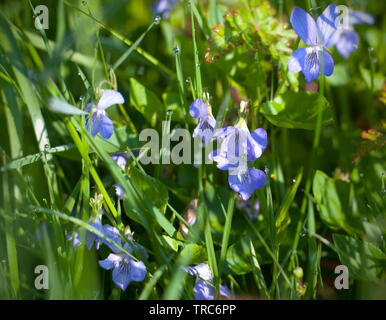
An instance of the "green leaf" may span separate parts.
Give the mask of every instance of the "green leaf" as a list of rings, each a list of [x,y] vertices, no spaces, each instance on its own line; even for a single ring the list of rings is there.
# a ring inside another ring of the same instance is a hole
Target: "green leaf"
[[[371,89],[372,87],[371,72],[367,69],[361,65],[359,69],[362,77],[368,88]],[[382,74],[378,73],[376,74],[374,74],[374,80],[373,78],[374,84],[374,91],[376,92],[381,91],[384,80],[384,76]]]
[[[347,64],[338,64],[334,66],[334,71],[332,75],[328,77],[326,77],[326,79],[331,86],[340,86],[347,85],[350,81],[351,79],[349,71]]]
[[[77,108],[58,98],[54,97],[49,100],[48,106],[47,106],[50,111],[63,114],[70,115],[88,115],[88,113]]]
[[[318,170],[315,174],[313,182],[313,192],[320,216],[323,222],[332,229],[342,229],[349,233],[360,233],[361,224],[360,220],[360,216],[358,212],[356,212],[357,207],[355,198],[353,198],[353,186],[341,180],[335,180],[329,177],[324,173]]]
[[[151,91],[145,87],[136,80],[131,77],[129,82],[130,88],[131,100],[134,106],[154,128],[155,124],[156,126],[157,121],[164,118],[165,108],[163,104],[156,95],[156,94]]]
[[[381,277],[386,271],[386,256],[382,251],[370,243],[365,241],[358,240],[349,236],[345,236],[337,234],[333,234],[333,238],[336,249],[342,263],[348,267],[349,271],[349,277],[355,279],[366,281],[371,281],[375,282],[378,281],[377,276]]]
[[[246,274],[252,271],[253,267],[251,262],[251,258],[250,241],[255,244],[256,251],[256,255],[254,255],[254,259],[255,257],[261,266],[271,260],[264,250],[260,247],[256,237],[252,232],[250,232],[242,237],[239,241],[232,245],[228,248],[224,266],[223,272],[229,274],[234,274],[239,275]],[[262,251],[265,255],[260,255]]]
[[[65,145],[52,148],[46,150],[41,152],[18,159],[9,162],[1,168],[3,172],[7,170],[18,169],[30,164],[37,162],[41,160],[45,154],[54,154],[69,151],[67,150],[71,150],[76,146],[72,144],[68,144],[70,145]]]
[[[296,178],[296,180],[286,195],[280,208],[276,218],[275,224],[277,235],[278,239],[280,235],[287,228],[291,221],[289,214],[289,209],[294,199],[301,181],[302,179],[303,169],[301,169]]]
[[[199,264],[207,260],[207,255],[206,251],[202,246],[195,244],[187,244],[181,252],[181,257],[190,257],[190,263],[194,265]]]
[[[330,124],[333,120],[329,102],[322,96],[316,93],[310,92],[287,92],[282,95],[277,97],[272,101],[267,102],[264,106],[261,112],[270,122],[276,126],[293,129],[299,129],[314,130],[316,123],[318,112],[318,104],[322,104],[323,116],[323,125]]]
[[[136,190],[140,192],[145,198],[149,199],[154,206],[158,208],[163,213],[165,212],[169,197],[167,189],[159,180],[152,177],[143,173],[135,167],[132,167],[129,172],[129,176]]]
[[[175,252],[179,251],[178,250],[178,242],[174,239],[168,236],[164,235],[163,234],[162,239],[165,241],[166,245],[167,246]]]

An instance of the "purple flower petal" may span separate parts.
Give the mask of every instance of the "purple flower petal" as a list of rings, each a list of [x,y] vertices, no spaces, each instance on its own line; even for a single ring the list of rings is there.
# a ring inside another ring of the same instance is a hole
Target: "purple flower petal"
[[[307,49],[305,48],[301,48],[292,53],[292,54],[289,59],[288,68],[290,72],[295,73],[302,71],[304,67],[305,60],[307,53]]]
[[[99,132],[101,136],[105,139],[109,139],[112,136],[113,132],[113,124],[110,118],[102,114],[101,114],[99,119],[100,123]]]
[[[124,99],[122,95],[117,91],[109,89],[104,91],[98,103],[98,104],[97,108],[100,110],[104,110],[109,107],[113,105],[122,104],[124,103]]]
[[[317,49],[309,47],[309,48],[305,49],[307,50],[307,56],[306,54],[303,70],[302,70],[305,76],[306,81],[309,83],[318,78],[320,74],[320,53],[321,51]]]
[[[335,36],[334,37],[334,43],[336,46],[338,52],[347,60],[350,54],[350,53],[356,50],[358,46],[359,41],[359,37],[357,33],[352,29],[347,30],[343,29],[344,30],[339,30],[337,31]]]
[[[337,20],[339,16],[338,11],[335,5],[334,4],[330,4],[318,18],[316,23],[319,30],[319,34],[321,38],[320,40],[323,45],[325,46],[329,46],[329,42],[336,31],[337,29]]]
[[[199,98],[193,102],[189,108],[189,112],[192,117],[197,118],[203,118],[208,116],[208,113],[206,104]]]
[[[334,62],[330,54],[325,51],[323,51],[323,60],[324,66],[325,67],[321,68],[322,73],[327,76],[331,76],[334,70]]]
[[[241,198],[244,200],[248,200],[254,191],[263,187],[265,182],[266,177],[264,172],[260,170],[256,169],[248,169],[237,174],[235,175],[229,175],[228,180],[230,186],[232,190],[239,193]]]
[[[132,259],[130,259],[130,275],[132,280],[138,282],[140,282],[144,280],[146,276],[146,268],[145,264],[141,261],[139,261],[137,262]]]
[[[375,18],[370,14],[360,11],[352,11],[348,14],[349,20],[349,24],[353,25],[358,24],[374,24],[375,22]]]
[[[230,299],[231,297],[230,289],[225,285],[220,285],[220,295],[226,297]]]
[[[318,43],[318,32],[316,24],[312,16],[302,9],[298,7],[295,7],[292,12],[290,20],[294,30],[303,41],[308,45],[314,45]]]
[[[127,265],[125,262],[121,261],[119,265],[120,266],[118,266],[114,268],[112,276],[114,283],[124,291],[125,291],[127,287],[130,283],[132,281],[131,274],[130,265]]]
[[[267,146],[268,142],[267,137],[267,132],[262,128],[258,128],[252,132],[250,136],[251,138],[248,139],[248,154],[249,160],[254,161],[260,157],[265,150]]]
[[[99,261],[99,265],[103,268],[107,270],[109,270],[115,267],[121,261],[122,257],[116,254],[109,254],[109,255],[105,260],[101,260]]]
[[[120,246],[122,246],[122,241],[120,237],[119,230],[116,228],[110,225],[105,224],[103,227],[103,232],[107,238],[111,239],[113,241]],[[105,244],[113,251],[117,253],[121,252],[121,251],[116,245],[112,244],[106,240],[102,238],[100,238],[100,241]],[[131,254],[130,247],[128,251],[129,251]]]
[[[189,267],[185,268],[185,271],[192,275],[197,276],[198,276],[203,279],[208,281],[212,280],[212,275],[209,267],[208,264],[204,263],[202,263],[193,267]]]
[[[197,278],[193,289],[193,294],[196,300],[213,300],[214,298],[214,287],[208,284],[199,278]]]

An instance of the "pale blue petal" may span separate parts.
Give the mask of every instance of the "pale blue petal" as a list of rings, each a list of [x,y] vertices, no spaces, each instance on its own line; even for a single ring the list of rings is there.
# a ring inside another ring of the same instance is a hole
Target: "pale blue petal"
[[[193,289],[193,294],[196,300],[213,300],[214,298],[214,287],[208,284],[199,278],[197,278]]]
[[[306,48],[301,48],[292,53],[292,54],[289,59],[288,66],[288,70],[293,73],[296,73],[301,71],[303,70],[306,54],[307,56]]]
[[[316,22],[319,30],[320,34],[319,34],[321,42],[324,46],[329,46],[330,44],[329,43],[334,33],[336,32],[337,28],[338,17],[339,17],[338,11],[335,5],[334,4],[330,4],[319,17]]]
[[[323,58],[324,68],[322,68],[322,70],[323,74],[327,76],[331,76],[334,70],[334,63],[333,59],[330,54],[325,51],[323,51]]]
[[[117,91],[109,89],[104,91],[98,103],[98,109],[103,110],[113,105],[122,104],[124,103],[124,99],[122,95]]]
[[[303,41],[308,45],[314,45],[318,43],[318,33],[316,24],[312,16],[302,9],[298,7],[295,7],[292,12],[290,20],[294,30]]]
[[[107,270],[109,270],[111,269],[120,263],[121,259],[122,259],[121,256],[114,254],[109,254],[109,255],[105,260],[101,260],[99,261],[99,265],[103,268]]]
[[[130,276],[133,281],[140,282],[144,280],[146,276],[146,268],[145,264],[141,261],[139,261],[137,262],[132,259],[130,259]]]
[[[198,98],[190,105],[189,110],[190,115],[195,118],[200,118],[207,117],[208,115],[207,107],[203,101],[199,98]]]
[[[320,51],[316,50],[311,50],[306,56],[303,71],[306,81],[309,83],[318,78],[320,74]]]
[[[124,291],[125,291],[127,287],[130,283],[132,281],[131,274],[130,264],[126,264],[126,263],[122,261],[119,265],[114,268],[112,276],[114,283]]]
[[[370,14],[364,12],[358,11],[351,11],[348,16],[349,18],[349,24],[353,25],[356,24],[374,24],[375,22],[375,18]]]
[[[232,190],[239,193],[241,198],[244,200],[248,200],[254,191],[263,187],[265,182],[266,177],[264,172],[260,170],[256,169],[248,169],[247,171],[240,174],[234,175],[229,175],[228,180],[230,186]]]
[[[110,225],[107,225],[107,224],[103,226],[103,232],[107,238],[111,239],[113,241],[120,246],[122,246],[122,242],[120,237],[118,229]],[[121,251],[116,245],[112,244],[106,240],[102,238],[100,238],[100,241],[105,244],[113,251],[117,253],[118,253]]]
[[[358,48],[359,38],[358,34],[353,30],[346,30],[339,32],[339,37],[336,42],[336,48],[339,53],[347,60],[350,54],[350,53],[354,51]]]
[[[249,139],[248,140],[248,158],[250,161],[254,161],[260,157],[265,150],[267,146],[268,142],[267,137],[267,132],[262,128],[258,128],[252,132]]]
[[[101,113],[99,122],[100,120],[99,132],[101,136],[105,139],[109,139],[112,136],[113,132],[113,124],[110,118],[102,114]]]
[[[225,285],[220,285],[220,295],[226,297],[230,299],[231,297],[231,293],[229,288]]]

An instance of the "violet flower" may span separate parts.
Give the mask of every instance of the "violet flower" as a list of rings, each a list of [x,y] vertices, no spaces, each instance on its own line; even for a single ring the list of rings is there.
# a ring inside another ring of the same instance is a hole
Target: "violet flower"
[[[375,20],[373,16],[367,13],[359,11],[350,11],[347,18],[346,22],[339,26],[332,39],[330,45],[335,45],[337,50],[342,56],[343,58],[348,59],[351,52],[355,51],[358,47],[359,37],[356,31],[354,30],[353,25],[358,24],[374,24]]]
[[[107,117],[105,111],[108,108],[113,105],[120,104],[124,104],[124,99],[122,95],[117,91],[109,89],[104,91],[102,95],[97,104],[98,105],[93,105],[92,112],[91,134],[94,138],[99,132],[103,138],[108,139],[112,136],[113,132],[113,124],[110,118]],[[88,116],[86,120],[86,127],[89,131],[90,121],[90,116]],[[90,113],[91,111],[91,104],[86,104],[86,111]]]
[[[187,267],[183,269],[191,275],[197,276],[193,291],[193,294],[196,300],[213,300],[215,293],[212,276],[209,266],[205,262],[193,267]],[[225,285],[220,285],[220,295],[226,297],[230,299],[230,292],[229,288]]]
[[[196,128],[195,128],[192,136],[195,138],[200,135],[205,145],[212,139],[214,131],[216,125],[216,121],[213,116],[211,112],[211,108],[209,104],[205,104],[199,97],[190,105],[189,112],[192,117],[200,119],[200,121]]]
[[[337,20],[338,16],[337,10],[335,4],[330,4],[315,22],[311,15],[302,9],[297,7],[293,9],[290,20],[295,31],[302,40],[306,43],[308,47],[296,50],[291,56],[289,60],[288,67],[290,72],[295,73],[302,71],[308,84],[320,76],[320,72],[327,76],[332,75],[334,68],[334,62],[330,54],[325,49],[332,44],[332,38],[337,28],[335,24]]]

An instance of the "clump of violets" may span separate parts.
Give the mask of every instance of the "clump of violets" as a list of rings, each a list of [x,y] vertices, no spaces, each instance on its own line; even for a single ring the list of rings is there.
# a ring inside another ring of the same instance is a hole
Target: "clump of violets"
[[[267,134],[264,129],[259,128],[250,133],[245,120],[243,115],[235,126],[230,126],[215,130],[216,123],[212,114],[209,103],[205,104],[201,99],[197,99],[192,104],[189,111],[192,117],[201,119],[193,133],[193,138],[200,136],[206,145],[211,139],[215,138],[220,145],[219,149],[210,152],[209,158],[217,163],[217,167],[221,170],[229,170],[228,182],[232,190],[239,193],[242,200],[247,200],[255,190],[263,187],[265,182],[265,173],[258,169],[253,168],[252,163],[261,156],[267,146]],[[248,105],[247,101],[240,102],[240,111],[242,116]]]
[[[112,121],[106,114],[105,110],[111,106],[124,103],[124,99],[122,95],[117,91],[109,89],[104,91],[101,97],[96,105],[93,104],[92,109],[90,104],[86,104],[86,110],[90,115],[86,119],[86,127],[88,131],[90,127],[90,118],[91,120],[91,134],[94,138],[98,133],[105,139],[109,139],[113,133],[113,125]],[[92,110],[92,117],[91,115]]]
[[[334,34],[337,30],[336,23],[338,16],[337,8],[334,4],[330,4],[318,18],[316,22],[309,13],[298,7],[293,8],[290,20],[294,30],[297,34],[305,43],[307,47],[296,50],[289,59],[288,68],[290,72],[295,73],[302,71],[308,84],[318,78],[321,73],[327,76],[331,76],[334,69],[334,62],[331,56],[326,50],[327,47],[331,46]]]
[[[211,111],[211,107],[209,103],[204,103],[203,99],[197,98],[190,106],[189,111],[190,115],[194,118],[200,119],[200,120],[197,126],[194,130],[193,134],[193,138],[200,136],[204,144],[208,144],[208,142],[212,139],[216,124],[216,121],[213,116]]]
[[[215,289],[213,285],[213,280],[211,272],[209,266],[204,263],[198,264],[200,265],[186,267],[184,270],[191,275],[197,276],[194,287],[193,292],[194,298],[197,300],[213,300],[215,296]],[[220,285],[220,295],[224,297],[230,298],[230,292],[229,288],[225,285]]]
[[[343,24],[339,25],[331,41],[331,45],[335,45],[337,50],[343,58],[348,59],[351,52],[355,51],[358,47],[359,37],[356,31],[354,30],[353,25],[360,24],[374,24],[375,20],[373,16],[367,13],[359,11],[349,11],[346,17],[343,17]]]
[[[258,159],[262,155],[268,144],[266,131],[261,128],[256,129],[251,134],[248,128],[246,122],[242,116],[235,126],[231,126],[217,130],[214,135],[220,142],[220,148],[214,151],[210,154],[210,158],[217,162],[217,167],[221,170],[229,170],[228,182],[232,190],[239,193],[240,197],[244,200],[248,200],[254,191],[263,187],[266,179],[265,173],[261,170],[253,168],[253,162]],[[247,106],[247,101],[242,101],[240,105],[241,115]]]

